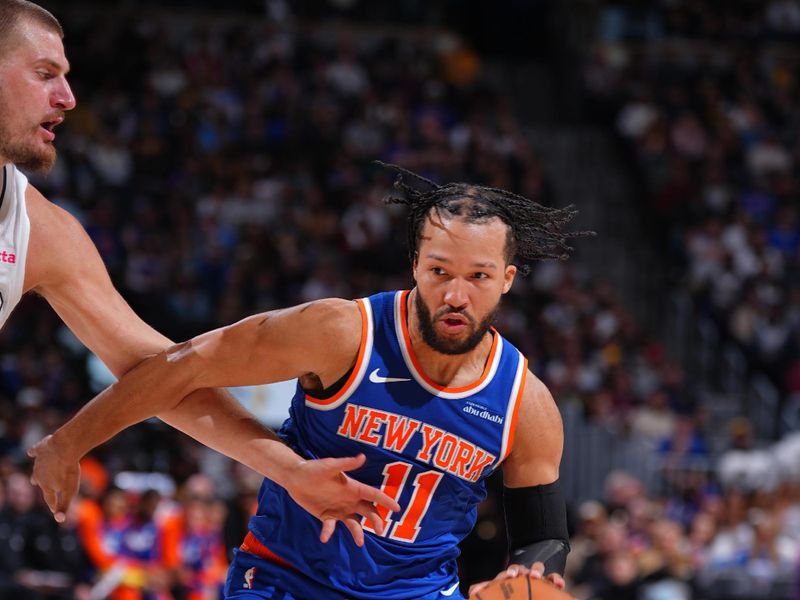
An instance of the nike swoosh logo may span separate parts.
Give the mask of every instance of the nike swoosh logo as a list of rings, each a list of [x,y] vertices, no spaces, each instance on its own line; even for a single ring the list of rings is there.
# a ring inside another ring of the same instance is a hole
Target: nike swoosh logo
[[[459,586],[459,582],[456,582],[455,584],[446,590],[441,591],[440,593],[442,596],[446,596],[448,597],[454,594],[456,590],[457,590]]]
[[[407,378],[385,377],[378,375],[379,369],[375,369],[369,376],[369,381],[377,384],[397,382],[404,382],[411,381],[411,379]]]

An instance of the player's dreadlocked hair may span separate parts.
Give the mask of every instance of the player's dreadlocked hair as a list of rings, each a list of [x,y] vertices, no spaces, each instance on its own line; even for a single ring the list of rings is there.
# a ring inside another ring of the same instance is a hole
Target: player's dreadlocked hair
[[[396,170],[398,174],[393,187],[400,192],[401,196],[389,195],[384,199],[385,203],[406,205],[409,210],[407,237],[411,262],[415,260],[426,218],[433,209],[440,216],[456,216],[473,223],[499,218],[509,227],[505,250],[507,263],[514,264],[516,258],[526,261],[541,259],[566,259],[572,249],[566,241],[571,238],[595,234],[590,231],[564,231],[564,227],[574,218],[578,211],[571,205],[563,208],[549,208],[524,197],[502,189],[457,182],[439,185],[417,174],[396,165],[375,161],[378,165]],[[422,192],[406,183],[404,175],[427,185],[431,189]],[[528,274],[528,265],[517,265],[521,274]]]

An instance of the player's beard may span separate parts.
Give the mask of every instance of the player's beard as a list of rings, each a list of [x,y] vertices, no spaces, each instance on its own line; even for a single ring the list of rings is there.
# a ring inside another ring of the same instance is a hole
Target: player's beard
[[[446,307],[439,310],[436,315],[432,315],[417,288],[415,296],[415,307],[417,311],[423,341],[437,352],[448,355],[458,355],[468,353],[479,344],[494,322],[496,318],[500,303],[499,301],[479,323],[467,312]],[[470,330],[464,339],[452,339],[438,334],[435,328],[435,322],[445,315],[454,313],[459,314],[467,320]]]
[[[0,118],[0,156],[4,160],[12,163],[25,171],[45,174],[49,172],[56,160],[56,149],[51,143],[39,144],[37,139],[38,133],[38,128],[33,128],[29,136],[22,136]],[[0,115],[14,114],[9,109],[6,99],[0,91]]]

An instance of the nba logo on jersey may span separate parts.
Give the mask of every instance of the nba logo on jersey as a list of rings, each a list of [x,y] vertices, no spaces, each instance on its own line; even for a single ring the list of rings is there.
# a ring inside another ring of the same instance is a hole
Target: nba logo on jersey
[[[255,567],[250,567],[244,574],[244,582],[242,587],[248,589],[253,589],[253,583],[255,575],[256,569]]]

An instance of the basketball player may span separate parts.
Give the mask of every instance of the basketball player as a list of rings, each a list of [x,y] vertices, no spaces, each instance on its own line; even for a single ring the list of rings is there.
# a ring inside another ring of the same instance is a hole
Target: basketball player
[[[366,453],[369,461],[352,475],[366,484],[379,487],[400,503],[400,511],[377,509],[384,524],[383,534],[362,520],[367,536],[362,549],[339,532],[324,546],[313,537],[315,522],[277,485],[265,478],[248,533],[229,570],[226,593],[230,599],[458,599],[457,544],[474,526],[477,505],[485,496],[484,480],[498,467],[504,471],[506,513],[512,565],[500,578],[518,571],[540,576],[544,568],[559,587],[568,548],[565,507],[558,480],[564,435],[560,415],[548,390],[528,369],[526,358],[491,326],[503,294],[509,292],[517,272],[516,261],[561,256],[567,251],[566,238],[578,234],[561,231],[575,213],[569,209],[550,209],[502,190],[458,183],[441,186],[420,178],[429,191],[421,192],[405,183],[401,174],[395,186],[402,194],[390,200],[409,205],[409,244],[415,285],[411,291],[386,292],[354,301],[329,299],[257,315],[174,346],[141,364],[83,408],[60,432],[71,441],[72,461],[121,428],[154,412],[155,398],[179,398],[205,387],[256,384],[299,377],[290,415],[279,434],[302,455],[311,458]],[[129,408],[123,414],[112,409],[121,403]]]
[[[47,201],[27,180],[19,168],[47,173],[56,159],[54,128],[63,121],[66,112],[75,107],[75,99],[65,77],[70,67],[62,46],[63,30],[53,15],[35,4],[21,0],[0,0],[0,326],[4,323],[24,293],[32,290],[45,297],[69,328],[119,377],[142,360],[167,348],[172,343],[140,320],[115,290],[100,257],[85,231],[71,215]],[[383,494],[341,474],[362,464],[363,457],[317,462],[304,461],[222,390],[204,390],[158,413],[164,421],[285,486],[291,495],[311,513],[326,520],[328,531],[338,518],[348,519],[347,524],[359,542],[363,533],[351,515],[368,500],[397,506]],[[49,472],[43,460],[33,478],[54,483],[55,487],[43,485],[45,499],[59,521],[64,521],[64,511],[78,484],[77,464],[69,464],[65,472]],[[35,456],[57,455],[62,451],[57,435],[34,448]],[[125,404],[117,404],[113,410],[125,413]],[[68,480],[69,490],[58,485]],[[368,516],[379,523],[376,512]]]

